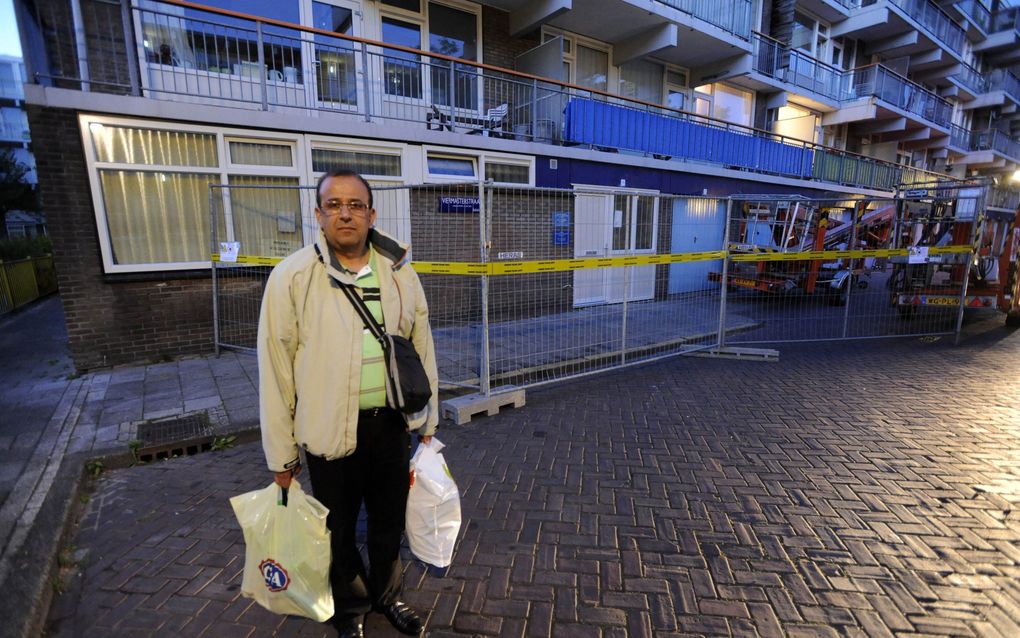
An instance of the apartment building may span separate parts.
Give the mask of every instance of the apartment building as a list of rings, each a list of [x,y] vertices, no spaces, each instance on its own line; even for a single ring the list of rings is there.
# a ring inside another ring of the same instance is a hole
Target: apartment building
[[[32,184],[36,184],[35,161],[30,146],[30,138],[27,115],[24,109],[24,86],[25,80],[24,65],[21,58],[8,55],[0,55],[0,151],[9,151],[14,160],[28,169],[24,179]],[[45,222],[44,217],[35,212],[11,211],[0,222],[0,236],[20,236],[36,234],[45,231]]]
[[[237,185],[309,185],[332,166],[352,166],[379,186],[489,179],[495,184],[563,188],[621,187],[642,195],[667,194],[718,197],[741,193],[783,193],[840,198],[891,194],[902,185],[984,175],[998,182],[991,206],[1016,209],[1018,194],[1008,184],[1019,163],[1020,11],[1003,0],[400,0],[208,0],[200,4],[176,0],[14,0],[27,64],[26,102],[35,139],[41,189],[54,242],[73,355],[79,369],[210,349],[212,344],[209,269],[210,182]],[[637,204],[628,220],[656,227],[693,212]],[[655,233],[633,232],[624,252],[654,249]],[[614,215],[610,204],[593,214]]]

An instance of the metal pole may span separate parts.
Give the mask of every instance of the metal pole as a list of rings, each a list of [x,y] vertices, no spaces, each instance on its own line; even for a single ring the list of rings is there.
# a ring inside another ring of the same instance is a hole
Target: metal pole
[[[365,106],[365,121],[370,122],[372,118],[372,110],[371,106],[372,100],[372,95],[370,91],[370,74],[368,62],[367,47],[366,43],[360,43],[360,47],[362,63],[363,90]],[[379,87],[384,91],[386,87]]]
[[[627,330],[627,318],[629,291],[629,283],[631,271],[631,266],[623,266],[624,272],[623,300],[622,307],[621,338],[620,361],[623,366],[626,362]],[[637,224],[629,224],[632,216],[624,214],[623,223],[631,228],[625,228],[628,240],[633,239],[630,232]],[[625,200],[628,212],[632,213],[636,212],[632,206],[633,196],[626,196]]]
[[[131,88],[131,94],[137,96],[141,95],[139,73],[139,68],[137,50],[137,46],[131,17],[130,0],[121,0],[121,11],[125,43],[125,48],[128,59],[128,71]]]
[[[78,62],[79,76],[82,91],[90,91],[87,44],[80,3],[80,0],[71,0],[71,5],[73,25]]]
[[[844,310],[842,338],[846,339],[848,335],[849,313],[851,302],[851,293],[854,283],[854,258],[846,258],[848,273],[846,285],[847,287]],[[855,206],[853,224],[851,228],[851,235],[848,250],[856,250],[860,219],[863,214],[863,206],[859,203]]]
[[[727,198],[726,215],[724,225],[723,250],[725,253],[722,266],[719,317],[719,323],[717,339],[717,348],[721,348],[725,346],[725,323],[727,304],[728,272],[730,259],[729,250],[729,244],[730,230],[733,202],[733,198]]]
[[[489,283],[487,274],[482,274],[481,280],[482,338],[481,342],[480,379],[480,389],[482,394],[487,397],[491,395],[489,364],[490,366],[490,358],[489,341],[490,337],[489,314]],[[478,183],[479,201],[479,215],[480,259],[481,263],[488,263],[489,259],[488,250],[489,245],[488,234],[488,217],[492,202],[487,199],[489,195],[485,187],[485,182],[482,178]]]
[[[218,358],[220,351],[218,292],[217,261],[211,256],[218,252],[217,229],[217,218],[215,206],[214,192],[215,186],[209,183],[210,237],[210,256],[212,280],[213,312],[214,349],[214,353]]]
[[[985,203],[984,193],[986,193],[989,186],[985,185],[982,189],[982,194],[975,203],[974,218],[972,225],[971,250],[967,255],[967,263],[964,271],[955,330],[954,345],[959,345],[962,329],[962,325],[969,282],[969,277],[974,261],[978,256],[978,245],[982,232],[982,227],[985,220],[982,209]],[[957,199],[957,210],[959,207],[959,199]]]
[[[261,20],[256,23],[257,32],[258,62],[258,70],[260,76],[261,96],[261,104],[264,111],[268,110],[267,75],[267,70],[264,57],[264,40]]]

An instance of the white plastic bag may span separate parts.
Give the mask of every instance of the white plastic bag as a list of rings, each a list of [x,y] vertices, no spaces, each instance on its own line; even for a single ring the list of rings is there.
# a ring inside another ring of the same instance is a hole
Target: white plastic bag
[[[327,508],[314,498],[304,493],[297,480],[293,480],[287,492],[286,507],[282,502],[283,490],[274,482],[265,488],[232,497],[230,501],[243,532],[246,548],[241,594],[252,599],[273,613],[297,615],[323,622],[333,616],[334,605],[328,576],[331,558],[330,545],[330,532],[326,527]]]
[[[441,568],[449,566],[451,562],[455,543],[461,524],[461,516],[459,492],[440,451],[445,446],[433,437],[429,444],[420,444],[410,462],[413,479],[408,496],[406,515],[406,533],[412,553],[423,562]]]

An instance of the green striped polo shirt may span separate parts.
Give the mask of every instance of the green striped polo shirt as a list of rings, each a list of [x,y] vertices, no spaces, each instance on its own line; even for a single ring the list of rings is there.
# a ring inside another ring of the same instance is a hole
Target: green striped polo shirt
[[[359,404],[359,410],[386,406],[386,373],[384,356],[382,347],[367,328],[363,329],[362,359]],[[379,324],[385,326],[383,316],[379,283],[375,272],[376,254],[374,248],[370,248],[369,262],[359,273],[354,273],[337,262],[333,263],[352,275],[356,285],[360,290],[363,301]]]

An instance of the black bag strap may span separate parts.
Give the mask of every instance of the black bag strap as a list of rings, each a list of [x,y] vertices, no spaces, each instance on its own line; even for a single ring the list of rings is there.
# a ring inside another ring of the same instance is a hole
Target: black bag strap
[[[338,284],[350,301],[366,326],[376,340],[380,342],[384,350],[388,349],[389,341],[386,337],[386,332],[372,314],[363,300],[354,290],[355,286],[337,281]]]

